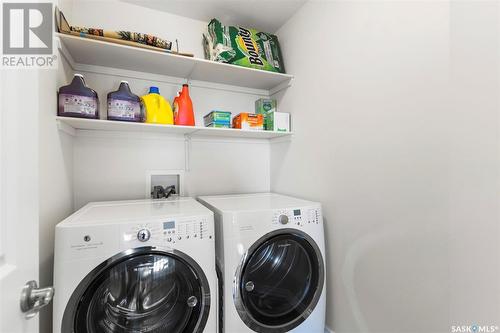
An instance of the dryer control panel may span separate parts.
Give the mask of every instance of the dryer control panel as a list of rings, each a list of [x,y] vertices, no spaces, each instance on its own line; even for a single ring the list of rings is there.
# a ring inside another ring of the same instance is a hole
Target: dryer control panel
[[[320,224],[320,220],[321,216],[319,208],[296,208],[292,209],[286,209],[276,210],[273,214],[273,218],[272,225],[280,225],[284,226],[288,225],[293,226],[299,226],[309,224]]]

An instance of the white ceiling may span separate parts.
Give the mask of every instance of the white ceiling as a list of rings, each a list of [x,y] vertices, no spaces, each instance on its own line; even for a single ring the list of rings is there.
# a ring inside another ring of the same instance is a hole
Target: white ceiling
[[[149,8],[199,20],[209,22],[212,18],[216,18],[226,25],[238,25],[250,28],[254,28],[266,32],[275,33],[307,0],[229,0],[224,1],[218,0],[121,0],[121,1]]]

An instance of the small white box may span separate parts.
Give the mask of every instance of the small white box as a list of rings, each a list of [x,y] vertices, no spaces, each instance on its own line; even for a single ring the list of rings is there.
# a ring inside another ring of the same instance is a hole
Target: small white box
[[[290,132],[290,115],[289,113],[277,112],[271,112],[265,115],[265,129],[270,131],[289,132]]]

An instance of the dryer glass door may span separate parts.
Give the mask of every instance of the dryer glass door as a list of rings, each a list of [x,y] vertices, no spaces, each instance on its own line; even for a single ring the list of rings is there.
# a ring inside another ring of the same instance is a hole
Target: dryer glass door
[[[180,257],[169,253],[147,252],[125,257],[101,268],[97,274],[88,285],[81,284],[73,296],[73,302],[77,301],[74,312],[65,313],[66,324],[73,328],[66,332],[85,333],[154,332],[201,332],[206,322],[209,304],[209,292],[203,272],[194,268],[195,263],[191,263]],[[63,318],[63,329],[65,324]]]
[[[239,296],[236,300],[236,306],[241,317],[249,327],[258,332],[282,332],[290,330],[303,322],[312,311],[317,303],[322,291],[324,275],[323,261],[320,251],[312,239],[300,231],[288,229],[288,232],[281,231],[277,234],[265,237],[249,250],[247,259],[242,269],[239,284]]]

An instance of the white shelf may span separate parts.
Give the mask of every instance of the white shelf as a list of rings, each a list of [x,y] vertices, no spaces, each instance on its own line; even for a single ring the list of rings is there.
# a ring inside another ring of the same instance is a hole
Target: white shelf
[[[151,124],[143,123],[125,122],[102,120],[62,117],[56,117],[59,128],[74,135],[77,130],[88,130],[118,132],[133,132],[152,133],[177,134],[195,136],[228,137],[250,138],[259,139],[270,139],[288,136],[294,134],[291,132],[261,131],[251,130],[246,130],[223,128],[215,128],[169,125]]]
[[[62,45],[61,50],[64,54],[69,53],[71,60],[78,64],[90,65],[163,75],[171,77],[228,85],[261,90],[274,91],[289,85],[294,76],[291,75],[271,72],[211,61],[197,58],[181,56],[159,51],[152,50],[111,43],[64,34],[56,33]]]

